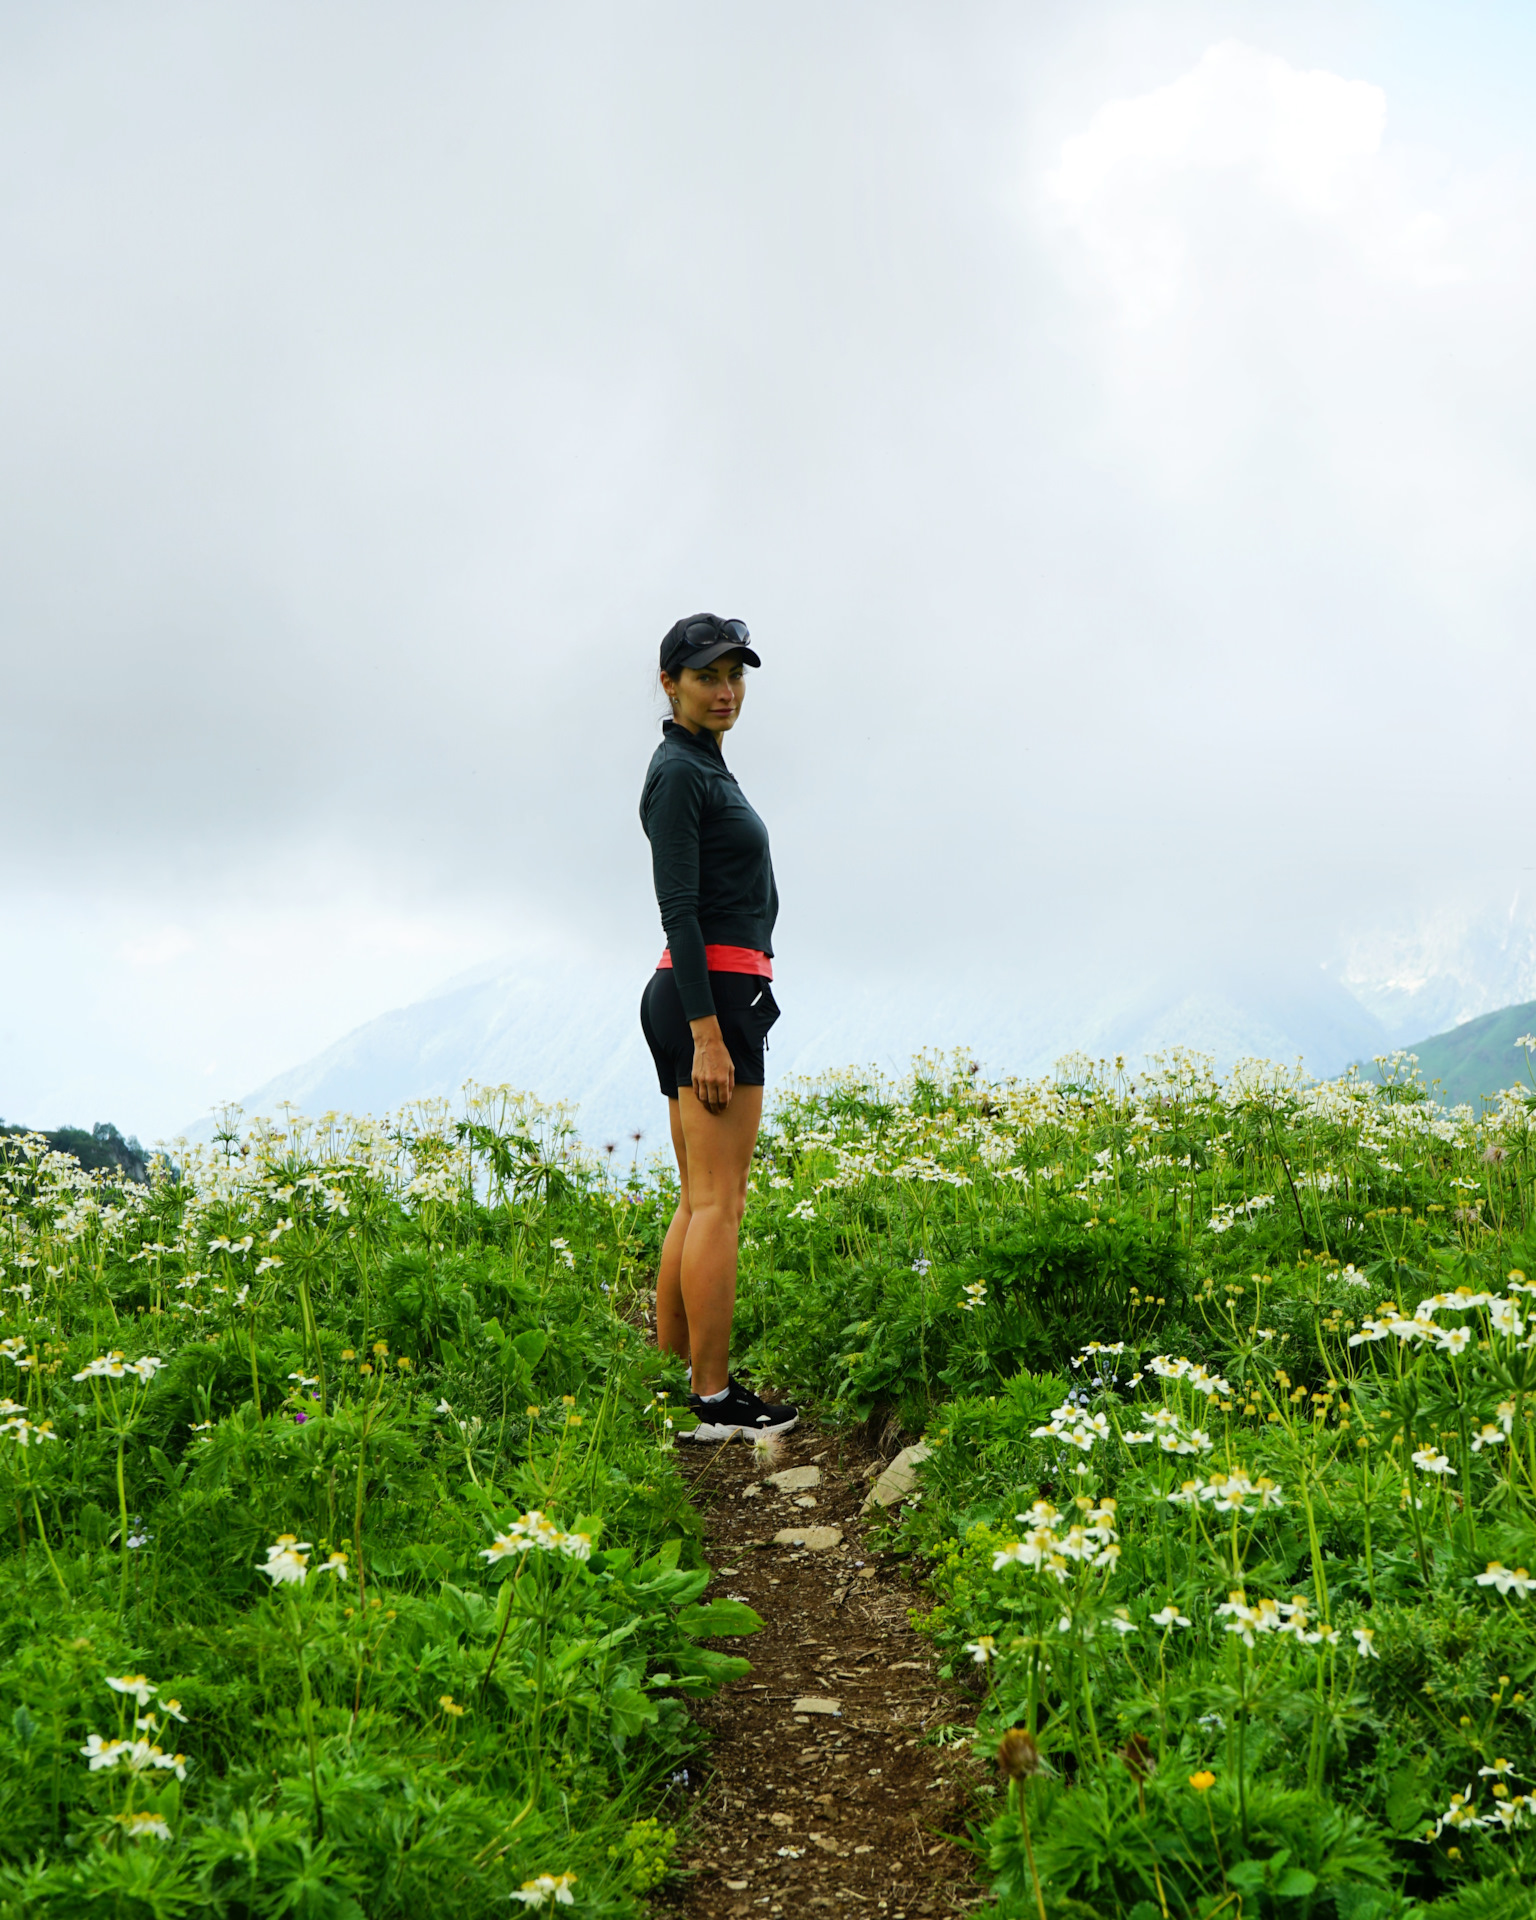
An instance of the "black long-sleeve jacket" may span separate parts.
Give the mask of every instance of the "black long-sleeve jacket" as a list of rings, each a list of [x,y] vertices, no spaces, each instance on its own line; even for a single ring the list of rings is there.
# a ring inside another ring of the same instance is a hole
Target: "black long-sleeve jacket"
[[[726,766],[715,735],[668,722],[648,768],[640,804],[641,822],[651,846],[656,896],[685,1015],[690,1021],[715,1013],[705,954],[706,944],[736,945],[772,954],[771,938],[779,906],[767,831]]]

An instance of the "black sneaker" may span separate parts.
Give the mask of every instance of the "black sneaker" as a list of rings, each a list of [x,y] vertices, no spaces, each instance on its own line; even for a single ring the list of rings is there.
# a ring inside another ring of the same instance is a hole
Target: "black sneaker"
[[[793,1428],[798,1421],[798,1409],[792,1405],[767,1403],[731,1377],[724,1399],[706,1403],[691,1393],[688,1406],[700,1422],[696,1429],[678,1434],[679,1440],[706,1443],[730,1441],[740,1435],[751,1437],[758,1434],[782,1434]]]

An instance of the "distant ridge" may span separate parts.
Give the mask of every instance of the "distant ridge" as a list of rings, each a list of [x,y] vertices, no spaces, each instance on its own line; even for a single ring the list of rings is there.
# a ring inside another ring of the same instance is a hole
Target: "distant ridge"
[[[1529,1001],[1487,1013],[1406,1048],[1417,1055],[1420,1070],[1427,1083],[1440,1082],[1441,1096],[1447,1104],[1468,1104],[1475,1107],[1509,1086],[1526,1081],[1524,1053],[1515,1043],[1519,1036],[1536,1032],[1536,1001]]]
[[[1388,1031],[1339,984],[1317,969],[1205,966],[1118,981],[1115,967],[1050,985],[1005,968],[953,969],[921,976],[864,969],[854,977],[800,968],[790,959],[775,986],[785,1013],[772,1035],[768,1084],[856,1062],[900,1076],[918,1049],[964,1047],[993,1075],[1046,1076],[1068,1051],[1126,1060],[1136,1072],[1147,1054],[1182,1045],[1211,1054],[1222,1072],[1245,1054],[1291,1063],[1303,1055],[1310,1071],[1327,1076],[1389,1044]],[[647,968],[542,956],[490,969],[371,1021],[246,1096],[246,1113],[274,1115],[286,1100],[311,1117],[329,1109],[381,1113],[422,1095],[456,1098],[464,1080],[512,1084],[546,1099],[574,1101],[587,1143],[616,1142],[628,1157],[634,1134],[643,1135],[645,1157],[668,1142],[666,1110],[639,1028],[638,1003]],[[210,1121],[186,1129],[191,1139],[210,1137]]]

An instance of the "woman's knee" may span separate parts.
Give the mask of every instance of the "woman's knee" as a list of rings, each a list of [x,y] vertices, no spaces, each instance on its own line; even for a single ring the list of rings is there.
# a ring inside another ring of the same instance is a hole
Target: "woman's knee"
[[[700,1198],[693,1210],[693,1217],[709,1216],[726,1224],[739,1231],[745,1212],[744,1196],[740,1197],[731,1192],[718,1190]]]

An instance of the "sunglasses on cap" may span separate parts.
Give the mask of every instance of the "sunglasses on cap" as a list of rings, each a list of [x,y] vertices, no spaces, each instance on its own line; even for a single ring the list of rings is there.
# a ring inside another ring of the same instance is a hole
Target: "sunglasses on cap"
[[[700,615],[678,622],[662,642],[661,667],[670,674],[686,666],[703,668],[730,651],[739,652],[745,665],[756,667],[761,665],[759,657],[749,646],[750,632],[745,622],[738,619],[722,619],[712,615]]]
[[[688,623],[680,637],[681,645],[692,648],[727,640],[733,644],[745,646],[751,638],[746,623],[738,619],[724,620],[695,620]],[[694,639],[695,632],[701,633],[703,637]]]

